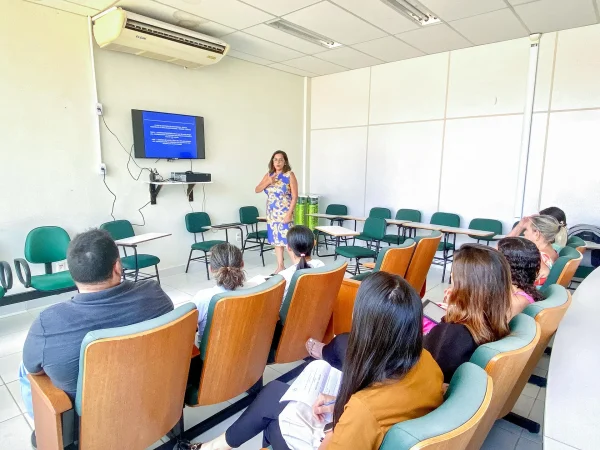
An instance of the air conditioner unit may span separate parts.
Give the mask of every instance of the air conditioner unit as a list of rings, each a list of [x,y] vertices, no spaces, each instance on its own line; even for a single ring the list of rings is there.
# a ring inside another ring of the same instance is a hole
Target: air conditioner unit
[[[199,33],[130,12],[118,7],[113,7],[92,17],[94,39],[101,48],[127,53],[176,64],[190,68],[196,68],[217,63],[227,54],[230,46],[221,40]]]

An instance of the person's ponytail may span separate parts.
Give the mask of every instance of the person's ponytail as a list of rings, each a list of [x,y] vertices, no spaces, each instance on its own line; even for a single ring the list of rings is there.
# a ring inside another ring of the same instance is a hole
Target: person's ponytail
[[[223,243],[212,246],[210,260],[211,269],[214,275],[215,280],[218,286],[221,286],[230,291],[243,286],[245,279],[245,274],[243,270],[243,257],[240,249],[228,243]]]
[[[557,234],[554,240],[555,243],[561,247],[565,247],[567,243],[568,237],[566,226],[561,225]]]
[[[309,228],[301,225],[298,225],[293,227],[288,231],[287,236],[288,245],[290,249],[296,256],[301,257],[296,267],[298,270],[310,268],[310,267],[305,257],[310,257],[314,246],[314,234]]]
[[[242,286],[245,280],[245,276],[244,272],[241,268],[235,267],[220,267],[214,275],[218,285],[224,287],[225,289],[230,291]]]

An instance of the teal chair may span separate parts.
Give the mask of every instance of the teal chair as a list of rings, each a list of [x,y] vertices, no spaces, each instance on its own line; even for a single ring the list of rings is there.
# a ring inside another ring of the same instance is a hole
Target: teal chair
[[[388,208],[378,207],[374,207],[370,209],[368,218],[391,219],[391,212]],[[363,228],[363,232],[362,232],[354,238],[354,240],[358,239],[367,242],[367,247],[370,247],[372,239],[367,235],[365,233]],[[387,229],[387,222],[386,227]]]
[[[456,249],[456,234],[452,233],[444,233],[444,237],[443,242],[440,243],[437,250],[443,252],[443,258],[438,257],[434,258],[437,264],[443,265],[443,271],[442,282],[444,282],[447,263],[452,261],[455,249]],[[432,217],[429,224],[452,227],[460,227],[460,217],[455,213],[437,212],[432,215]],[[452,235],[452,242],[449,242],[449,236]]]
[[[558,252],[559,258],[554,262],[546,280],[541,289],[545,289],[553,284],[557,284],[568,287],[582,259],[582,256],[580,252],[574,248],[568,246],[563,248]]]
[[[406,239],[412,237],[411,233],[416,233],[416,229],[408,229],[409,234],[408,237],[406,235],[407,228],[398,225],[398,234],[385,234],[383,241],[391,245],[393,244],[396,245],[402,244]],[[396,214],[395,219],[398,220],[407,220],[413,222],[421,222],[421,212],[417,210],[411,209],[399,209]]]
[[[584,247],[584,249],[586,245],[585,241],[581,238],[577,236],[570,236],[567,241],[566,246],[572,247],[577,249],[578,248]]]
[[[471,229],[483,231],[493,232],[494,234],[493,236],[485,237],[469,235],[472,239],[475,239],[478,243],[483,240],[488,246],[490,242],[495,240],[494,236],[502,234],[502,222],[492,219],[476,218],[470,221],[468,228]]]
[[[345,216],[349,213],[346,205],[336,204],[329,204],[326,209],[325,214],[339,216]],[[328,235],[320,231],[315,229],[314,232],[317,246],[316,250],[318,255],[320,237],[323,236],[323,241],[325,245],[326,249],[328,249],[328,244],[334,245],[336,244],[336,240]],[[329,225],[331,226],[335,225],[342,226],[345,219],[339,218],[331,219]]]
[[[211,240],[205,241],[204,233],[210,229],[211,223],[209,215],[204,212],[196,212],[186,214],[185,219],[186,230],[194,235],[194,243],[192,244],[187,263],[185,272],[187,273],[191,261],[195,261],[204,262],[206,267],[207,279],[210,279],[209,264],[210,260],[208,255],[213,247],[216,245],[228,242],[221,240]],[[202,251],[203,255],[195,258],[191,258],[194,251]],[[200,233],[202,238],[202,242],[197,242],[197,233]]]
[[[0,298],[4,297],[5,293],[12,288],[13,279],[12,278],[12,271],[10,265],[4,261],[0,261]]]
[[[239,211],[240,223],[244,225],[246,229],[246,237],[242,245],[242,252],[250,249],[259,248],[263,266],[265,266],[264,253],[266,251],[265,247],[268,237],[268,232],[265,230],[259,230],[259,213],[257,208],[253,206],[240,207]],[[247,246],[248,243],[257,244],[252,246]]]
[[[353,280],[362,281],[369,275],[375,272],[382,271],[400,276],[404,278],[416,247],[415,241],[412,239],[406,239],[403,243],[397,246],[389,247],[382,249],[379,253],[374,267],[371,271],[367,271],[359,274],[352,277]]]
[[[55,226],[45,226],[33,229],[28,233],[25,244],[24,254],[25,258],[19,258],[14,260],[15,267],[17,276],[20,282],[27,288],[31,287],[37,290],[46,292],[72,288],[76,286],[68,270],[54,273],[52,273],[52,263],[66,260],[67,256],[67,250],[70,242],[70,238],[67,232],[62,228]],[[32,276],[28,263],[37,264],[44,264],[45,268],[45,274]]]
[[[123,279],[132,279],[136,282],[139,280],[154,278],[160,283],[158,268],[160,261],[158,257],[148,254],[139,254],[137,251],[137,245],[119,245],[123,250],[124,255],[121,259],[123,270]],[[115,221],[104,223],[99,228],[108,232],[115,241],[136,236],[132,224],[127,220],[115,220]],[[155,269],[155,275],[146,274],[139,271],[142,269],[152,267],[153,265]],[[127,248],[133,248],[134,255],[127,255]]]
[[[379,252],[381,241],[385,235],[387,224],[383,218],[371,218],[366,219],[362,235],[366,239],[369,246],[365,247],[353,245],[351,246],[344,246],[336,247],[335,254],[335,258],[336,260],[338,255],[345,257],[351,260],[356,259],[356,264],[354,268],[354,272],[349,272],[355,275],[360,272],[360,259],[369,258],[376,259]],[[373,245],[375,248],[371,248]]]
[[[461,365],[454,374],[444,397],[444,402],[438,408],[426,415],[419,418],[401,422],[391,427],[386,434],[379,450],[451,449],[456,450],[466,449],[469,442],[487,411],[491,401],[493,389],[493,384],[492,380],[483,369],[474,364],[468,362]]]

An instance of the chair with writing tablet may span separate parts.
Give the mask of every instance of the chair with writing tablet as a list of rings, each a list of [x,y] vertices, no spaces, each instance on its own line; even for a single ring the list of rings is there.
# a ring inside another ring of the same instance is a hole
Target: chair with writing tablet
[[[378,218],[367,218],[365,222],[364,228],[362,233],[363,237],[368,238],[370,246],[366,247],[353,245],[336,247],[335,252],[335,260],[339,254],[340,255],[351,260],[355,260],[356,264],[354,268],[353,276],[360,272],[360,259],[371,258],[375,261],[379,252],[381,240],[384,236],[387,225],[384,219]],[[373,243],[375,248],[370,248]]]
[[[187,231],[194,235],[194,242],[191,247],[186,267],[186,274],[188,271],[191,260],[205,263],[207,279],[210,279],[209,265],[210,259],[208,255],[214,246],[226,242],[222,240],[205,240],[204,233],[210,229],[211,223],[209,215],[204,212],[195,212],[186,214],[185,221]],[[194,251],[202,251],[203,255],[195,258],[191,258]],[[197,236],[199,232],[203,241],[199,242],[198,243]]]
[[[467,362],[458,367],[453,376],[444,397],[444,402],[438,408],[422,417],[401,422],[391,427],[386,434],[379,450],[416,450],[420,449],[435,450],[461,450],[466,449],[469,442],[479,426],[489,407],[493,393],[493,380],[483,369],[474,364]]]
[[[494,219],[476,218],[471,220],[468,227],[470,229],[492,232],[495,234],[493,236],[484,236],[486,237],[469,235],[473,239],[475,239],[478,243],[483,240],[488,246],[490,242],[495,240],[495,235],[501,235],[503,227],[502,222]]]
[[[438,251],[441,251],[443,254],[442,258],[433,258],[441,262],[438,263],[443,265],[442,283],[444,281],[447,263],[453,259],[453,256],[456,249],[456,234],[452,234],[452,243],[447,238],[438,245]],[[454,213],[436,212],[431,216],[430,224],[457,228],[460,227],[460,216]],[[449,236],[447,232],[445,236]]]
[[[349,213],[346,205],[336,204],[329,204],[326,209],[325,214],[335,216],[345,216]],[[323,241],[327,249],[329,244],[334,245],[336,244],[336,240],[325,233],[318,230],[314,230],[315,237],[316,241],[316,245],[318,246],[320,237],[323,236]],[[342,226],[345,219],[339,218],[332,218],[329,225],[333,226],[334,225]]]
[[[371,271],[364,272],[354,276],[352,279],[362,281],[365,277],[374,272],[383,271],[388,273],[405,277],[410,262],[416,247],[416,242],[412,239],[407,239],[400,245],[381,249],[378,255],[377,260]]]
[[[128,326],[88,332],[81,345],[77,392],[74,405],[65,392],[55,386],[47,375],[28,375],[31,385],[36,437],[39,450],[60,450],[79,440],[79,450],[132,449],[144,449],[159,440],[177,424],[182,416],[184,396],[197,323],[198,313],[193,303],[188,303],[160,317]],[[79,420],[79,436],[74,436],[75,420]]]
[[[399,225],[397,234],[386,234],[383,239],[383,241],[391,245],[393,244],[397,245],[401,244],[408,238],[412,237],[414,232],[416,236],[416,229],[405,228]],[[406,220],[412,222],[421,222],[421,218],[422,216],[420,211],[412,209],[399,209],[395,216],[395,220]],[[408,236],[404,235],[408,229]],[[404,233],[400,234],[402,230]]]
[[[266,251],[265,246],[268,238],[268,234],[267,230],[259,230],[259,213],[257,208],[253,206],[243,206],[239,210],[240,223],[246,227],[246,236],[242,246],[242,252],[250,249],[259,248],[263,266],[265,268],[264,253]],[[253,243],[257,245],[247,246],[248,243]],[[247,230],[249,226],[251,230]]]
[[[370,209],[368,218],[384,219],[391,219],[391,212],[388,208],[380,207],[374,207]],[[358,235],[353,238],[367,242],[367,246],[370,247],[373,240],[371,236],[365,233],[365,229]],[[385,233],[384,234],[380,240],[383,240]],[[366,228],[366,221],[365,226]],[[387,229],[387,223],[386,226]]]

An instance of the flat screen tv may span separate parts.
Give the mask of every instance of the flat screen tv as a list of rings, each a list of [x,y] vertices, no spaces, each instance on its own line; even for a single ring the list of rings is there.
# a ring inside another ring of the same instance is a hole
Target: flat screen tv
[[[205,159],[204,121],[203,117],[139,110],[132,110],[132,118],[135,154],[135,158],[168,159]]]

